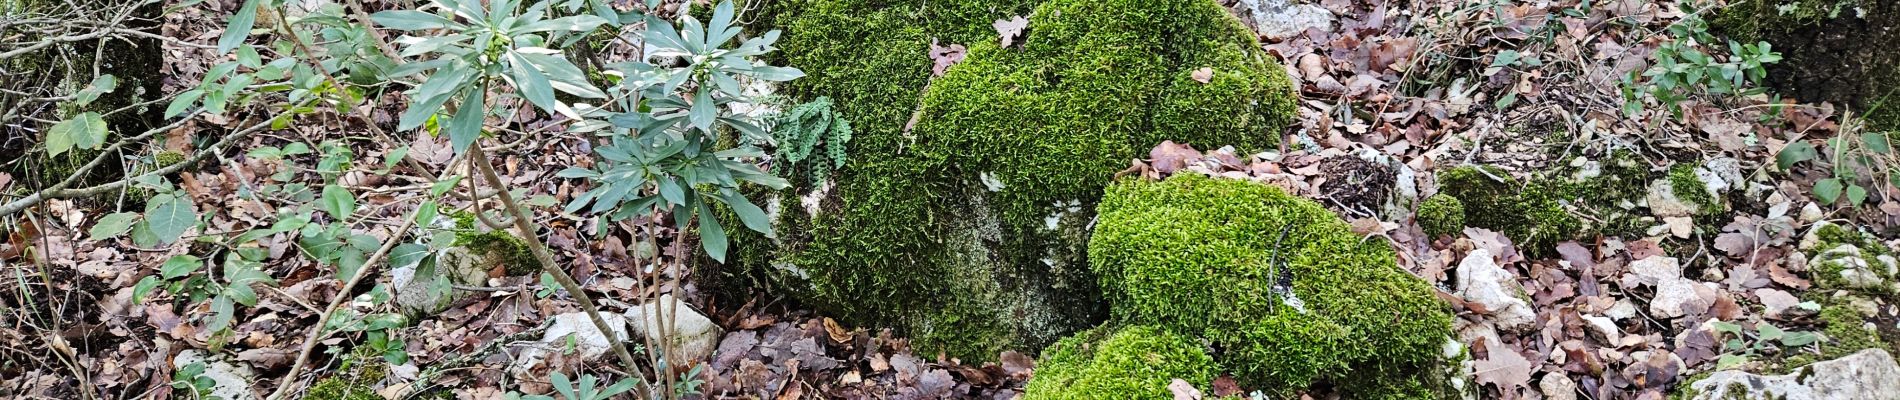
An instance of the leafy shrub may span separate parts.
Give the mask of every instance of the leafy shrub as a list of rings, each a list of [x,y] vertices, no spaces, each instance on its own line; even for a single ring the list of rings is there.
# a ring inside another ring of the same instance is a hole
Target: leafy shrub
[[[1357,396],[1431,397],[1443,388],[1441,347],[1450,337],[1450,313],[1425,282],[1400,269],[1386,243],[1363,240],[1335,215],[1316,203],[1258,183],[1181,174],[1159,182],[1125,180],[1109,187],[1089,249],[1090,259],[1113,306],[1115,319],[1135,324],[1152,324],[1171,331],[1202,336],[1215,344],[1221,364],[1245,384],[1284,394],[1326,382]]]
[[[1681,102],[1691,95],[1747,95],[1765,93],[1765,88],[1759,87],[1766,78],[1765,65],[1778,62],[1783,58],[1768,42],[1761,41],[1751,44],[1728,40],[1724,48],[1709,31],[1709,23],[1702,18],[1693,2],[1683,2],[1682,6],[1686,14],[1678,21],[1668,27],[1673,39],[1660,44],[1654,53],[1655,63],[1645,70],[1631,72],[1621,78],[1621,87],[1625,100],[1624,111],[1633,117],[1641,113],[1646,96],[1665,106],[1675,116],[1682,117]]]

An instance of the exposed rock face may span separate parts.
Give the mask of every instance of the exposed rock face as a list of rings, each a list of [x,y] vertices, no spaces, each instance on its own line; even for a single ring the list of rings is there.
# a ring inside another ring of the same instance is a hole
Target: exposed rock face
[[[1692,400],[1715,400],[1736,398],[1802,400],[1844,399],[1875,400],[1887,400],[1900,399],[1900,367],[1886,350],[1869,349],[1838,359],[1815,363],[1783,375],[1761,375],[1737,371],[1720,371],[1689,385]]]
[[[671,294],[666,294],[651,302],[628,310],[624,315],[627,320],[636,322],[632,325],[634,335],[646,335],[656,342],[664,341],[669,342],[676,365],[686,365],[707,359],[717,346],[722,331],[713,321],[683,301],[679,301]],[[668,332],[667,337],[656,337],[660,332],[663,325]]]

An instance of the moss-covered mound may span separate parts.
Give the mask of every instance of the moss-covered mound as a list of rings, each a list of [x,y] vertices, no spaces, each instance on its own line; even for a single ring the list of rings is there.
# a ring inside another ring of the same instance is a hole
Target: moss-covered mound
[[[1442,346],[1450,337],[1450,310],[1434,297],[1430,285],[1398,268],[1393,252],[1382,241],[1365,241],[1336,216],[1320,205],[1261,184],[1184,174],[1160,182],[1124,181],[1108,188],[1089,249],[1091,265],[1098,273],[1119,321],[1156,326],[1209,339],[1219,350],[1219,361],[1245,385],[1287,392],[1328,384],[1354,397],[1432,398],[1445,393]]]
[[[989,359],[1005,348],[1033,350],[1100,321],[1105,312],[1086,264],[1087,225],[1102,188],[1115,173],[1161,140],[1264,149],[1291,116],[1293,93],[1281,69],[1260,52],[1252,34],[1212,0],[1117,1],[1050,0],[1030,9],[1035,1],[938,1],[794,0],[775,3],[762,20],[785,32],[780,44],[788,63],[809,73],[781,90],[799,101],[826,95],[855,129],[848,161],[828,187],[799,186],[766,200],[778,214],[776,248],[740,249],[752,277],[791,291],[829,314],[842,316],[854,324],[903,328],[925,349],[968,359]],[[934,38],[938,45],[964,44],[969,56],[933,81],[928,53]],[[1026,15],[1030,23],[1014,47],[1002,48],[991,22]],[[1205,84],[1193,72],[1208,68]]]
[[[1416,213],[1416,220],[1426,234],[1435,237],[1446,235],[1456,235],[1465,225],[1465,210],[1461,201],[1453,196],[1440,194],[1428,197],[1420,204]]]
[[[1117,330],[1107,327],[1092,329],[1062,340],[1046,350],[1038,363],[1034,378],[1027,385],[1023,398],[1028,400],[1141,399],[1160,399],[1173,398],[1167,387],[1174,379],[1181,379],[1203,388],[1210,384],[1215,372],[1214,362],[1193,339],[1148,326],[1133,326]]]
[[[1552,190],[1541,185],[1527,185],[1510,176],[1508,172],[1492,167],[1461,166],[1440,173],[1438,180],[1440,193],[1460,200],[1466,209],[1466,225],[1497,231],[1518,242],[1520,250],[1533,253],[1547,249],[1559,241],[1576,237],[1583,233],[1581,221],[1569,214],[1557,200]]]

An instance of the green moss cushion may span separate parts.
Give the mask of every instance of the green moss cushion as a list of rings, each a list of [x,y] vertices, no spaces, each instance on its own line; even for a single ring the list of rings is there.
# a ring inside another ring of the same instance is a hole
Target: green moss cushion
[[[1359,396],[1430,396],[1442,387],[1442,347],[1450,337],[1450,312],[1427,283],[1400,269],[1386,243],[1351,233],[1345,222],[1315,202],[1290,196],[1276,188],[1247,181],[1210,178],[1186,173],[1158,182],[1127,180],[1110,187],[1101,204],[1099,220],[1088,249],[1118,321],[1154,325],[1207,338],[1218,348],[1220,362],[1245,385],[1287,392],[1325,383]]]
[[[1440,173],[1438,179],[1440,194],[1458,199],[1463,205],[1466,225],[1500,232],[1516,242],[1519,250],[1529,254],[1549,254],[1558,242],[1582,237],[1590,233],[1579,219],[1569,213],[1558,199],[1582,200],[1585,196],[1604,196],[1601,192],[1591,192],[1588,185],[1572,185],[1576,190],[1555,182],[1540,182],[1527,185],[1515,179],[1507,172],[1495,167],[1460,166]]]
[[[1150,399],[1174,398],[1167,386],[1176,378],[1206,389],[1213,378],[1215,366],[1212,360],[1193,339],[1148,326],[1136,326],[1113,330],[1106,327],[1089,330],[1063,340],[1046,350],[1038,364],[1034,377],[1027,385],[1023,398],[1029,400]]]
[[[1162,141],[1171,140],[1205,148],[1229,145],[1255,150],[1276,143],[1279,130],[1293,114],[1293,96],[1283,69],[1257,49],[1252,33],[1211,0],[1055,0],[1038,7],[1019,48],[1002,48],[994,40],[973,44],[968,59],[933,84],[923,100],[923,118],[917,128],[919,150],[941,161],[957,179],[974,180],[981,174],[990,174],[1001,187],[993,197],[1007,220],[1039,223],[1057,200],[1094,199],[1112,175]],[[1194,75],[1205,68],[1205,84]]]
[[[848,160],[829,189],[801,186],[776,195],[779,238],[737,238],[739,243],[776,243],[770,248],[741,249],[741,259],[765,281],[855,325],[896,327],[906,331],[926,351],[940,351],[969,360],[990,359],[1003,349],[1035,350],[1073,332],[1098,324],[1107,314],[1086,263],[1087,228],[1102,190],[1112,175],[1165,139],[1209,147],[1266,148],[1292,116],[1293,93],[1282,69],[1259,50],[1252,34],[1213,0],[980,1],[976,0],[788,0],[774,3],[761,21],[785,32],[780,44],[787,62],[809,74],[780,89],[797,100],[829,95],[837,111],[856,128]],[[968,56],[943,76],[931,78],[931,42],[969,46]],[[1015,47],[1002,48],[991,22],[1026,15],[1030,24]]]

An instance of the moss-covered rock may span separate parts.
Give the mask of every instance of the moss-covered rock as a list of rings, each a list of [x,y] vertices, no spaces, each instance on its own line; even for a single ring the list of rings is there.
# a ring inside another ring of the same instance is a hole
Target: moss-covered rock
[[[482,231],[477,225],[473,214],[463,212],[455,214],[458,231],[450,246],[466,248],[469,254],[478,259],[500,263],[508,276],[522,276],[535,274],[541,271],[541,265],[530,247],[532,244],[504,230],[494,230]]]
[[[1900,287],[1900,262],[1887,247],[1872,236],[1848,226],[1823,222],[1812,228],[1810,234],[1803,238],[1802,248],[1813,251],[1809,261],[1812,276],[1822,289],[1851,290],[1880,295],[1900,294],[1896,287]]]
[[[1132,326],[1117,330],[1107,327],[1092,329],[1062,340],[1045,351],[1038,364],[1034,378],[1027,385],[1023,398],[1029,400],[1144,399],[1163,399],[1173,397],[1167,386],[1177,378],[1201,387],[1209,386],[1215,371],[1215,363],[1193,339],[1148,326]]]
[[[1461,166],[1440,173],[1438,177],[1439,194],[1459,199],[1464,205],[1467,225],[1497,231],[1516,241],[1520,250],[1533,254],[1549,250],[1559,241],[1574,238],[1585,233],[1580,220],[1568,212],[1558,200],[1563,194],[1544,185],[1522,183],[1501,169],[1494,167]]]
[[[1437,194],[1429,197],[1419,205],[1416,215],[1416,220],[1426,234],[1435,237],[1446,235],[1456,235],[1465,225],[1465,210],[1461,201],[1454,197],[1442,194]]]
[[[741,249],[740,259],[767,281],[855,324],[903,328],[925,349],[970,359],[988,359],[1005,348],[1035,349],[1099,322],[1104,313],[1083,249],[1093,207],[1111,176],[1161,140],[1259,149],[1273,143],[1279,128],[1290,120],[1293,96],[1284,72],[1261,52],[1251,34],[1212,0],[1116,1],[1052,0],[1030,10],[1035,1],[937,1],[795,0],[776,3],[762,20],[785,32],[781,45],[786,61],[809,75],[780,89],[797,100],[826,96],[855,129],[850,160],[827,187],[802,184],[765,201],[777,213],[776,248]],[[933,81],[928,50],[933,43],[968,45],[968,57]],[[1030,23],[1016,46],[1002,48],[990,22],[1027,14]],[[1201,68],[1210,69],[1206,84],[1194,78]]]
[[[1441,346],[1450,338],[1450,310],[1433,295],[1430,285],[1398,268],[1393,252],[1383,242],[1362,240],[1338,217],[1315,202],[1290,196],[1278,189],[1256,183],[1184,174],[1160,182],[1122,181],[1108,189],[1089,249],[1091,265],[1098,274],[1118,321],[1159,326],[1177,332],[1202,336],[1216,345],[1222,365],[1247,385],[1285,393],[1327,383],[1353,397],[1432,398],[1448,392]]]

